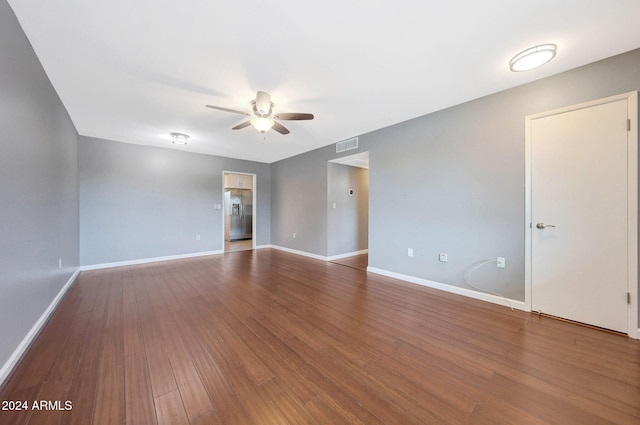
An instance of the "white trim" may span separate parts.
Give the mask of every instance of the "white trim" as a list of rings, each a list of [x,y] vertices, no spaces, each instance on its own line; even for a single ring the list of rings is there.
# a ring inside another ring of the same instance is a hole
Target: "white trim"
[[[628,336],[635,339],[640,339],[640,325],[638,318],[638,162],[638,91],[626,93],[579,104],[531,115],[525,117],[525,275],[525,306],[530,312],[532,303],[532,281],[531,212],[531,171],[531,158],[532,138],[531,126],[534,119],[618,101],[626,99],[628,107],[628,115],[632,123],[628,136],[628,148],[627,157],[628,181],[627,208],[628,220],[627,251],[627,273],[628,291],[631,296],[631,302],[628,306]]]
[[[72,275],[40,317],[25,336],[9,358],[0,369],[0,388],[4,384],[5,380],[9,377],[26,352],[30,347],[55,311],[69,289],[82,271],[79,267]]]
[[[531,259],[532,251],[532,234],[531,230],[532,222],[531,192],[532,156],[532,118],[528,116],[525,119],[525,224],[525,262],[524,266],[525,272],[525,305],[529,312],[532,307],[532,263]]]
[[[628,117],[631,121],[628,137],[628,233],[628,275],[627,279],[628,283],[628,292],[630,293],[631,303],[628,307],[628,321],[629,337],[636,339],[640,339],[640,324],[638,316],[639,312],[638,305],[638,144],[639,140],[638,133],[638,91],[629,94],[628,107]]]
[[[368,249],[363,249],[365,250],[361,250],[353,252],[342,254],[335,255],[326,257],[326,261],[332,261],[336,260],[350,257],[359,255],[366,254],[368,253]]]
[[[372,267],[367,267],[367,272],[373,273],[419,285],[431,288],[488,302],[505,306],[524,311],[530,311],[526,306],[524,302],[516,300],[508,299],[490,294],[475,291],[438,282],[406,275]]]
[[[224,250],[216,250],[214,251],[208,251],[159,257],[146,258],[142,259],[128,260],[116,262],[88,265],[80,266],[80,271],[87,271],[134,265],[151,263],[183,259],[214,255],[224,254]],[[271,248],[274,246],[268,245],[259,245],[252,249],[258,249]]]
[[[265,245],[264,248],[272,248],[278,250],[319,260],[327,262],[349,257],[357,255],[364,254],[368,253],[368,249],[353,252],[349,253],[341,254],[330,256],[324,256],[317,254],[310,253],[305,251],[297,250],[280,246],[274,245]]]
[[[271,248],[278,250],[307,257],[315,259],[324,261],[328,261],[328,257],[303,251],[293,249],[279,246],[275,245],[270,245]]]
[[[118,267],[133,265],[150,263],[197,257],[221,254],[223,254],[224,250],[219,250],[215,251],[210,251],[193,253],[149,258],[107,263],[80,266],[81,271],[87,271]]]

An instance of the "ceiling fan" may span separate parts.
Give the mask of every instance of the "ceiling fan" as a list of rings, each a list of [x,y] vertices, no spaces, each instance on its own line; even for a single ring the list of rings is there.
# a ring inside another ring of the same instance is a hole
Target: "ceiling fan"
[[[264,134],[272,128],[279,133],[285,135],[291,133],[288,129],[274,120],[312,120],[315,115],[307,113],[280,113],[272,115],[274,105],[268,92],[258,91],[255,99],[251,101],[253,116],[250,113],[228,108],[211,105],[204,105],[209,108],[244,115],[251,117],[250,119],[239,124],[231,129],[238,130],[252,125],[255,129]]]

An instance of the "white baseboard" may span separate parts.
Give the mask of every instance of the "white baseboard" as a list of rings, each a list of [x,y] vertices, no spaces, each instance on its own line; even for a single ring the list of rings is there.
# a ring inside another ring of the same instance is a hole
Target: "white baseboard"
[[[151,263],[196,257],[223,254],[223,250],[209,251],[177,255],[140,259],[89,265],[84,265],[80,267],[80,271],[87,271],[126,266]],[[256,245],[254,250],[271,248],[287,252],[312,258],[324,261],[331,261],[356,255],[367,253],[369,250],[363,250],[350,253],[342,254],[329,257],[298,250],[288,248],[275,245],[268,244],[266,245]]]
[[[177,255],[131,260],[116,262],[97,264],[80,266],[81,271],[86,271],[103,269],[117,267],[150,263],[197,257],[221,254],[225,252],[222,250],[215,251],[209,251]]]
[[[71,286],[75,282],[81,271],[79,267],[68,280],[47,308],[42,314],[23,339],[6,362],[0,369],[0,388],[4,384],[5,380],[9,377],[24,355],[46,324],[60,303]]]
[[[505,306],[524,311],[529,311],[523,301],[508,299],[497,296],[459,287],[402,274],[372,267],[368,267],[366,271],[373,273],[432,288],[460,295]]]
[[[326,257],[327,261],[332,261],[336,260],[350,257],[358,255],[366,254],[368,253],[368,249],[364,249],[364,250],[357,251],[348,253],[335,255]]]
[[[364,254],[368,253],[368,249],[348,253],[329,256],[324,256],[307,252],[279,246],[275,245],[263,246],[268,247],[290,253],[324,261],[332,261],[353,256],[358,255]]]
[[[295,254],[307,257],[324,261],[328,261],[326,256],[324,256],[307,252],[293,249],[279,246],[275,245],[270,245],[271,248],[279,250],[286,252]]]

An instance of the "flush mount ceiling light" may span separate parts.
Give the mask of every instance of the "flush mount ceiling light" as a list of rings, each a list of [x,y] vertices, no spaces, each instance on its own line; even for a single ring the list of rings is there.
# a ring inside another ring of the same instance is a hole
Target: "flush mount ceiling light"
[[[186,145],[187,141],[190,137],[189,135],[182,133],[174,132],[170,132],[172,133],[169,133],[172,138],[172,143],[178,145]]]
[[[557,46],[553,44],[543,44],[528,49],[521,52],[512,58],[509,63],[510,70],[514,72],[528,71],[536,68],[550,61],[556,54]]]

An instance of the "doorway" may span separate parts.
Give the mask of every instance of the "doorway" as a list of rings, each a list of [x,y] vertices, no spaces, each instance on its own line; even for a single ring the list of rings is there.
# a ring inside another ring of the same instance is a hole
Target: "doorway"
[[[631,124],[637,125],[637,94],[632,93],[527,117],[527,203],[526,260],[527,304],[533,311],[624,333],[637,337],[637,130]]]
[[[368,263],[369,173],[369,152],[363,152],[328,161],[327,169],[327,256],[330,261],[356,268],[366,270]]]
[[[255,232],[256,216],[255,212],[256,196],[256,175],[254,174],[235,172],[223,172],[223,242],[224,252],[230,252],[243,251],[255,249]]]

